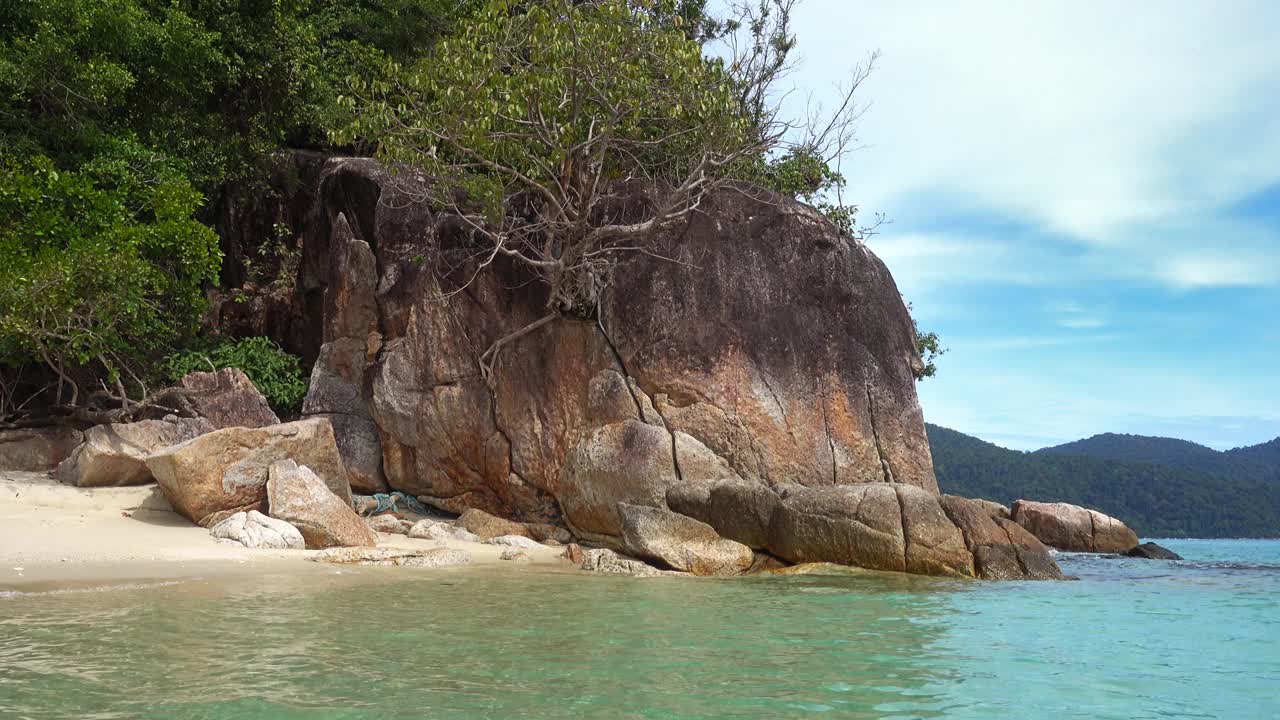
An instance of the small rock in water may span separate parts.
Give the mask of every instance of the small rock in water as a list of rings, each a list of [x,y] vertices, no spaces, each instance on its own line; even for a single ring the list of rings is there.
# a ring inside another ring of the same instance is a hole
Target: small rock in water
[[[544,547],[539,542],[528,537],[517,535],[503,535],[484,540],[485,544],[510,546],[519,548],[532,549]]]
[[[499,559],[507,561],[513,561],[519,563],[527,563],[532,559],[528,551],[522,548],[512,547],[502,552]]]
[[[1182,556],[1155,543],[1147,542],[1137,546],[1125,553],[1125,556],[1146,559],[1169,560],[1183,560]]]

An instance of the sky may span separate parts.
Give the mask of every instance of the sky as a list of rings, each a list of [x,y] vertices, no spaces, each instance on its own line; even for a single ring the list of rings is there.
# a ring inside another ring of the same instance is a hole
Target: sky
[[[1034,449],[1104,432],[1173,436],[1224,449],[1280,437],[1280,35],[1280,2],[906,2],[803,0],[794,20],[800,60],[788,106],[831,102],[855,65],[874,49],[882,55],[859,95],[868,106],[859,128],[859,144],[840,163],[848,182],[845,199],[890,220],[868,244],[887,263],[922,328],[938,332],[949,351],[938,361],[939,373],[918,386],[926,420],[1015,449]]]

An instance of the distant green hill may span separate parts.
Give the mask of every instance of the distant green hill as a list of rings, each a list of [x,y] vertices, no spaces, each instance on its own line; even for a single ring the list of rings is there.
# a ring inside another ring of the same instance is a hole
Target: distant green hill
[[[1280,439],[1273,441],[1275,457],[1268,457],[1263,445],[1223,452],[1185,440],[1160,437],[1108,433],[1040,450],[1035,454],[1060,454],[1079,455],[1130,462],[1152,463],[1190,471],[1241,479],[1280,479]]]
[[[1280,482],[1251,475],[1240,477],[1154,463],[1081,454],[1043,451],[1028,453],[1010,450],[943,427],[926,424],[936,473],[943,492],[995,500],[1007,504],[1019,498],[1077,503],[1121,518],[1141,535],[1149,537],[1280,537]],[[1273,450],[1280,455],[1280,441],[1245,449],[1245,460],[1265,462]],[[1191,463],[1199,453],[1187,442],[1171,462]],[[1131,457],[1142,455],[1137,450],[1125,452]]]

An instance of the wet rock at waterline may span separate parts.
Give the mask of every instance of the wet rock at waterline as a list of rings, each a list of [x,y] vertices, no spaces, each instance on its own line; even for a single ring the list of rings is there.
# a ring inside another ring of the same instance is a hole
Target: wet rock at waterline
[[[1097,511],[1066,503],[1044,503],[1018,499],[1012,507],[1012,519],[1045,544],[1065,551],[1107,553],[1125,553],[1139,544],[1135,533],[1119,520]]]
[[[673,569],[699,575],[741,575],[750,568],[754,560],[754,554],[750,548],[742,544],[722,538],[711,526],[689,517],[664,509],[619,503],[617,510],[622,526],[623,547],[629,553],[638,557],[654,560]]]
[[[434,568],[470,564],[473,560],[471,554],[463,550],[448,548],[434,548],[423,550],[408,550],[385,548],[345,547],[326,549],[309,559],[319,562],[339,564]]]
[[[1183,560],[1184,558],[1176,553],[1164,547],[1152,542],[1147,542],[1136,546],[1125,553],[1125,556],[1145,559],[1162,560]]]

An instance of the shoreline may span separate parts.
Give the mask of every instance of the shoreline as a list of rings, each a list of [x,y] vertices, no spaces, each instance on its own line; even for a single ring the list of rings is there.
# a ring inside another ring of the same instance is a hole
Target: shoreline
[[[320,575],[376,568],[313,562],[319,550],[259,550],[219,542],[205,530],[173,512],[156,485],[86,489],[62,484],[46,473],[0,472],[0,595],[163,583],[237,576]],[[402,574],[473,568],[564,568],[558,547],[530,549],[530,562],[520,563],[500,559],[504,546],[452,540],[443,541],[414,539],[399,535],[378,533],[378,548],[421,550],[444,547],[466,550],[473,560],[470,564],[437,569],[391,568]]]

